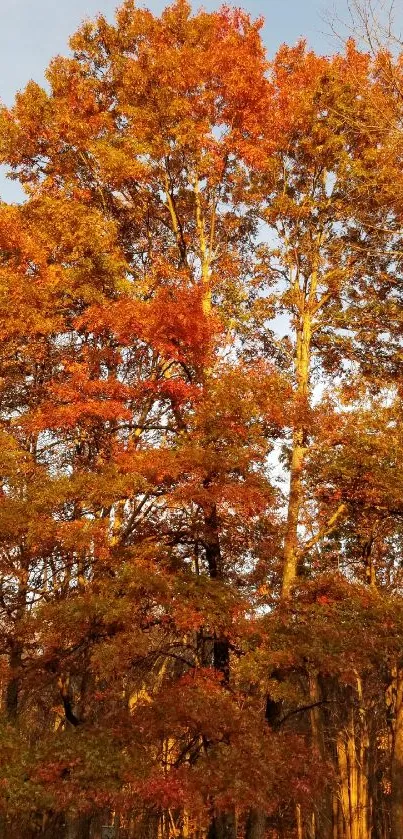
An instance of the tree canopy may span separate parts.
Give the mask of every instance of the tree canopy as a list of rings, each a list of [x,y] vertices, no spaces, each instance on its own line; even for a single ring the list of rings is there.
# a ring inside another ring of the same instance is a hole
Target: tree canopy
[[[10,109],[0,108],[0,160],[25,189],[24,203],[0,205],[0,839],[104,839],[106,826],[120,839],[403,839],[403,647],[402,324],[403,320],[402,129],[403,53],[381,45],[368,53],[350,40],[333,57],[316,56],[303,41],[267,60],[258,22],[237,8],[193,14],[187,0],[177,0],[158,17],[126,0],[111,24],[101,14],[71,37],[69,57],[55,57],[47,70],[47,89],[30,81]]]

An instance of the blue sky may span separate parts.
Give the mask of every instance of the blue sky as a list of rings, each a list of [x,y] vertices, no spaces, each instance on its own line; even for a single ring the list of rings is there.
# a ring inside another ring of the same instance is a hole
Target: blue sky
[[[0,100],[8,105],[12,104],[16,91],[23,89],[30,78],[42,84],[44,77],[44,71],[53,55],[66,53],[68,38],[77,28],[84,17],[92,17],[99,11],[111,19],[119,0],[1,0],[0,55]],[[237,0],[232,4],[242,6],[254,16],[263,15],[266,21],[264,29],[264,40],[271,55],[282,42],[293,43],[301,36],[305,36],[312,47],[321,52],[327,53],[333,50],[329,26],[325,21],[326,13],[336,13],[339,18],[348,20],[347,0],[242,0]],[[0,195],[3,200],[17,200],[20,194],[18,186],[4,179],[4,172],[0,172]],[[145,3],[154,13],[159,13],[166,4],[163,0],[150,0]],[[195,9],[201,5],[209,10],[220,6],[220,0],[206,0],[201,4],[195,1]]]

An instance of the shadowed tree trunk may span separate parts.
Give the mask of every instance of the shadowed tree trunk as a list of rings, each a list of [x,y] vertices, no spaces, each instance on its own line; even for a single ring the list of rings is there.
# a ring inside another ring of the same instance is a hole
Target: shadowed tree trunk
[[[9,681],[7,685],[5,703],[7,716],[10,722],[15,722],[18,715],[18,704],[20,685],[19,667],[21,667],[22,655],[22,645],[17,642],[12,644],[9,659],[9,664],[11,673]]]
[[[219,525],[216,505],[212,504],[209,508],[204,509],[204,538],[205,554],[209,572],[211,579],[222,579],[222,560],[219,533]],[[236,839],[237,829],[235,811],[216,814],[209,828],[208,839]],[[229,646],[229,640],[224,637],[214,638],[213,647],[213,667],[222,674],[224,682],[228,684],[230,673]],[[207,480],[204,486],[208,486]]]
[[[266,827],[266,816],[263,811],[254,809],[250,811],[246,824],[245,833],[245,839],[264,839]]]
[[[67,839],[90,839],[91,833],[91,816],[86,814],[82,814],[78,816],[69,818],[67,822]]]
[[[396,696],[395,723],[391,767],[391,839],[401,839],[403,836],[403,672],[398,668],[396,678]]]
[[[236,818],[235,813],[233,811],[226,813],[218,813],[213,819],[210,826],[208,834],[208,839],[236,839],[237,831]]]

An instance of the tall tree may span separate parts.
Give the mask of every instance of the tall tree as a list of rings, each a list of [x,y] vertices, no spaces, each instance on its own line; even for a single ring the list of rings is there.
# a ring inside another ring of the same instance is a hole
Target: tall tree
[[[48,71],[49,92],[32,82],[0,116],[0,157],[25,187],[27,198],[22,206],[0,206],[1,407],[0,590],[2,693],[0,799],[3,837],[26,836],[96,839],[107,822],[124,838],[263,839],[384,839],[401,836],[402,624],[400,588],[401,510],[397,472],[401,446],[401,158],[400,59],[384,51],[368,56],[349,41],[343,54],[324,59],[300,45],[282,48],[267,64],[257,24],[238,9],[192,15],[188,3],[179,0],[157,17],[126,0],[112,25],[101,16],[84,24],[71,40],[72,56],[53,60]],[[272,462],[281,447],[277,465],[290,481],[283,495],[272,475]],[[275,335],[276,316],[282,315],[285,335]]]

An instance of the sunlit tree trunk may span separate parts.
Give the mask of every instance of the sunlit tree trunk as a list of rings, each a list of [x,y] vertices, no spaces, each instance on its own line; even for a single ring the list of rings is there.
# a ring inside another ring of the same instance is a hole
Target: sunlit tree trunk
[[[369,816],[370,810],[368,779],[368,753],[369,745],[365,717],[362,709],[360,720],[356,720],[354,708],[350,706],[347,726],[337,734],[337,753],[339,773],[340,799],[345,829],[345,839],[370,839],[371,831]]]
[[[316,264],[310,278],[300,278],[298,267],[294,268],[294,274],[291,284],[291,289],[294,318],[295,346],[294,364],[295,380],[295,421],[292,440],[287,518],[284,545],[284,564],[282,586],[282,593],[287,597],[298,572],[298,528],[303,500],[303,471],[307,442],[307,414],[310,402],[311,350],[313,315],[320,308],[317,299],[318,271],[322,238],[319,233],[317,240]]]
[[[304,459],[306,448],[306,432],[304,426],[300,422],[293,432],[290,471],[289,496],[285,539],[284,546],[284,565],[282,589],[284,595],[288,594],[297,575],[298,557],[298,526],[301,508],[303,501],[303,489],[302,482]],[[297,384],[296,395],[297,411],[306,408],[308,397],[310,361],[311,321],[309,312],[302,312],[297,328],[295,361]]]

